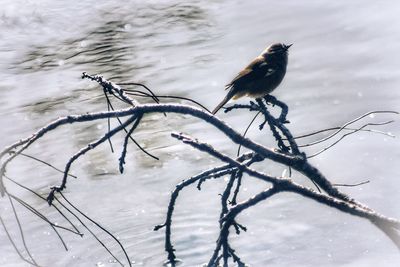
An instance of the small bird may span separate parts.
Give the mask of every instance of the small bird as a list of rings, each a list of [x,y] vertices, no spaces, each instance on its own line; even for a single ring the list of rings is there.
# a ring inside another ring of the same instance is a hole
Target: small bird
[[[225,86],[225,90],[229,90],[226,96],[211,113],[214,114],[232,98],[237,99],[243,96],[249,96],[255,98],[263,97],[273,91],[282,81],[286,73],[288,58],[288,50],[293,44],[287,45],[280,43],[275,43],[268,47],[235,77],[230,83]]]

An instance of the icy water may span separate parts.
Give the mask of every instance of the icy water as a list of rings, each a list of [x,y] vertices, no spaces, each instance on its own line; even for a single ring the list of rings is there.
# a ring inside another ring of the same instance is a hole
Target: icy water
[[[99,73],[116,82],[141,81],[160,94],[170,94],[194,98],[211,109],[224,97],[223,86],[243,67],[269,44],[278,41],[294,44],[290,51],[288,72],[285,81],[274,94],[290,106],[289,126],[295,135],[342,124],[370,110],[399,110],[400,96],[400,26],[398,1],[205,1],[48,1],[0,0],[0,99],[1,147],[23,138],[59,116],[105,110],[106,106],[100,89],[95,83],[79,79],[82,72]],[[115,154],[111,154],[108,146],[104,145],[75,164],[73,170],[79,178],[69,180],[66,196],[83,211],[116,235],[126,248],[135,266],[161,266],[166,258],[163,246],[163,231],[153,232],[153,226],[163,222],[170,193],[178,182],[212,166],[218,166],[218,162],[171,139],[170,131],[183,131],[217,146],[232,156],[238,149],[213,129],[196,120],[180,116],[148,115],[135,134],[136,139],[161,160],[156,161],[144,155],[133,146],[129,147],[125,174],[118,173],[118,159],[123,136],[114,139]],[[243,213],[238,220],[248,228],[248,232],[232,239],[233,246],[245,262],[253,266],[396,266],[400,263],[400,254],[389,240],[368,222],[338,212],[292,194],[281,194]],[[399,171],[400,143],[398,139],[372,133],[357,133],[311,161],[335,183],[354,183],[371,180],[367,185],[341,189],[353,197],[386,215],[400,218],[400,192]],[[176,251],[184,266],[199,266],[208,261],[217,239],[220,193],[226,181],[222,179],[205,182],[202,192],[190,187],[180,195],[175,212],[173,234]],[[27,244],[40,266],[119,266],[86,231],[83,239],[63,231],[69,250],[65,251],[52,230],[31,213],[16,205],[23,226]],[[64,127],[47,136],[28,152],[61,168],[73,153],[104,133],[108,124],[104,122]],[[10,166],[8,175],[46,196],[50,186],[60,183],[61,175],[29,159],[24,159]],[[5,233],[0,230],[0,266],[27,266],[14,251]],[[14,236],[20,236],[7,198],[0,199],[0,214]],[[9,189],[52,218],[59,218],[37,199],[7,182]],[[243,111],[232,114],[220,114],[229,124],[243,131],[251,117]],[[242,200],[267,186],[247,177],[243,186]],[[272,140],[254,126],[249,135],[259,142],[272,145]],[[122,261],[123,255],[118,246],[99,231],[95,231]],[[400,123],[396,121],[378,129],[400,136]],[[259,166],[263,170],[278,175],[284,170],[281,166]],[[400,117],[377,115],[363,122],[380,122]],[[323,147],[306,149],[306,153],[314,153]],[[299,182],[308,183],[297,176]]]

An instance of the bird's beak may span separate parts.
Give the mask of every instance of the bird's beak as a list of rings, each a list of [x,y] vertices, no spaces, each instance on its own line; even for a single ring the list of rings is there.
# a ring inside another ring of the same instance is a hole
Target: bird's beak
[[[286,50],[287,50],[294,44],[289,44],[291,45],[287,45],[285,46]]]

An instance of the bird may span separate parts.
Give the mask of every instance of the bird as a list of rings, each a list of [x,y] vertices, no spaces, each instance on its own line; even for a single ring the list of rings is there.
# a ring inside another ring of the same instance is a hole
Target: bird
[[[270,93],[279,86],[285,76],[288,62],[288,49],[294,44],[287,45],[280,43],[274,43],[268,47],[246,67],[241,71],[237,75],[230,83],[225,86],[225,90],[229,90],[225,97],[212,112],[212,114],[216,114],[230,99],[237,99],[243,96],[248,96],[254,98],[260,98],[265,96]]]

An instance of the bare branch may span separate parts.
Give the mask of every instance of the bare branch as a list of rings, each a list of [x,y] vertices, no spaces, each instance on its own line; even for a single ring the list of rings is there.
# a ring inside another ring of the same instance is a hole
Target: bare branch
[[[66,186],[67,179],[69,170],[73,162],[83,155],[87,152],[95,148],[123,129],[128,125],[137,119],[137,116],[141,116],[139,115],[133,116],[127,120],[127,121],[110,131],[101,138],[98,140],[87,145],[87,147],[83,148],[80,150],[70,158],[66,165],[64,172],[64,174],[61,185],[57,187],[53,187],[47,199],[49,203],[50,206],[54,198],[54,193],[57,192],[61,192]]]
[[[355,201],[346,196],[345,199],[339,198],[335,196],[329,196],[315,191],[295,183],[289,179],[274,177],[268,175],[254,170],[235,160],[217,151],[209,145],[193,139],[187,135],[179,134],[172,134],[172,136],[197,149],[213,156],[224,162],[228,163],[238,168],[251,176],[273,184],[278,191],[289,191],[294,192],[322,203],[346,213],[368,219],[368,220],[376,225],[380,229],[400,248],[400,232],[392,231],[394,232],[389,232],[390,229],[400,230],[400,221],[386,217]]]
[[[108,93],[112,94],[117,97],[124,102],[129,104],[133,106],[135,106],[135,104],[133,100],[128,96],[125,93],[118,85],[107,80],[102,77],[104,76],[98,75],[88,75],[85,71],[82,75],[82,79],[89,79],[98,82]]]
[[[220,231],[215,250],[207,266],[214,267],[219,264],[227,266],[231,260],[241,267],[245,265],[229,243],[229,229],[233,228],[238,235],[247,228],[236,221],[237,214],[281,192],[292,192],[345,213],[369,220],[387,236],[400,250],[400,221],[382,215],[340,191],[337,186],[359,186],[370,181],[354,184],[333,184],[314,166],[308,162],[308,157],[298,148],[319,144],[332,138],[342,131],[348,131],[335,142],[318,153],[322,153],[349,135],[361,131],[376,132],[391,136],[390,134],[365,128],[369,126],[376,126],[388,124],[392,122],[368,123],[358,128],[348,126],[370,115],[379,113],[400,114],[394,111],[377,111],[369,112],[339,127],[325,129],[295,138],[286,126],[287,122],[288,106],[271,95],[245,105],[234,105],[225,109],[225,113],[239,108],[258,112],[242,135],[218,118],[209,113],[207,108],[198,102],[188,98],[177,96],[161,96],[156,94],[143,84],[131,82],[119,84],[129,86],[140,86],[145,90],[123,89],[99,75],[89,75],[85,73],[81,77],[98,82],[104,90],[108,111],[63,117],[50,123],[32,135],[5,148],[0,154],[0,191],[2,195],[8,194],[23,242],[25,238],[13,203],[13,199],[50,225],[57,234],[65,247],[67,247],[57,229],[62,229],[79,235],[83,235],[73,223],[52,203],[54,199],[81,223],[120,265],[124,265],[88,226],[83,223],[82,216],[94,224],[118,243],[130,265],[129,257],[122,244],[108,231],[73,205],[61,192],[66,186],[70,170],[73,163],[91,150],[95,149],[101,144],[108,141],[113,152],[111,137],[120,132],[125,131],[118,168],[123,172],[129,139],[133,141],[143,152],[157,159],[143,148],[131,137],[142,121],[142,117],[151,113],[174,113],[193,117],[209,124],[222,133],[232,142],[239,145],[238,156],[241,146],[251,151],[235,159],[219,151],[212,146],[184,134],[172,133],[173,137],[219,160],[225,164],[210,169],[179,183],[173,191],[168,206],[167,214],[164,223],[156,226],[154,230],[165,228],[165,249],[168,255],[168,260],[172,267],[178,262],[172,242],[172,218],[176,202],[180,192],[187,187],[196,183],[199,191],[203,182],[229,175],[230,177],[221,196]],[[5,178],[43,199],[39,194],[9,178],[5,174],[8,164],[19,155],[31,158],[60,171],[52,165],[24,153],[36,141],[60,126],[98,120],[107,119],[108,130],[102,137],[79,150],[66,162],[60,187],[52,187],[47,200],[70,224],[73,228],[56,225],[35,208],[11,193],[4,187],[3,180]],[[250,166],[256,162],[267,162],[272,161],[285,166],[291,173],[292,169],[304,175],[312,181],[319,192],[295,182],[290,178],[274,176],[261,172]],[[269,129],[276,140],[277,148],[270,148],[255,142],[245,136],[249,128],[259,113],[265,117],[260,126],[260,130],[268,123]],[[244,201],[237,203],[237,197],[241,188],[242,180],[248,176],[266,182],[267,189],[258,193]],[[298,147],[296,140],[329,130],[337,130],[326,138]],[[0,218],[2,224],[13,246],[22,259],[31,264],[36,264],[24,243],[24,249],[30,255],[28,259],[24,258],[20,249],[16,247],[2,219]],[[160,104],[161,97],[189,101],[203,109],[180,104]],[[137,105],[130,95],[152,98],[156,104]],[[128,105],[128,109],[114,110],[109,95],[113,95],[116,99]],[[281,107],[281,112],[278,118],[269,109],[271,105]],[[110,119],[117,118],[119,125],[111,129]],[[54,195],[57,191],[64,200],[62,202]],[[123,123],[123,117],[127,117]]]
[[[175,204],[181,190],[194,183],[198,181],[203,179],[220,177],[226,174],[232,173],[236,169],[232,169],[230,164],[226,164],[221,166],[210,169],[188,179],[183,181],[177,185],[174,191],[172,192],[168,208],[166,219],[164,223],[156,226],[155,225],[154,230],[156,231],[164,227],[166,228],[165,233],[165,249],[168,254],[168,261],[172,264],[176,262],[175,250],[172,244],[171,237],[171,232],[172,218],[173,212],[175,208]],[[236,159],[239,161],[243,161],[250,158],[254,156],[254,153],[247,153]]]

